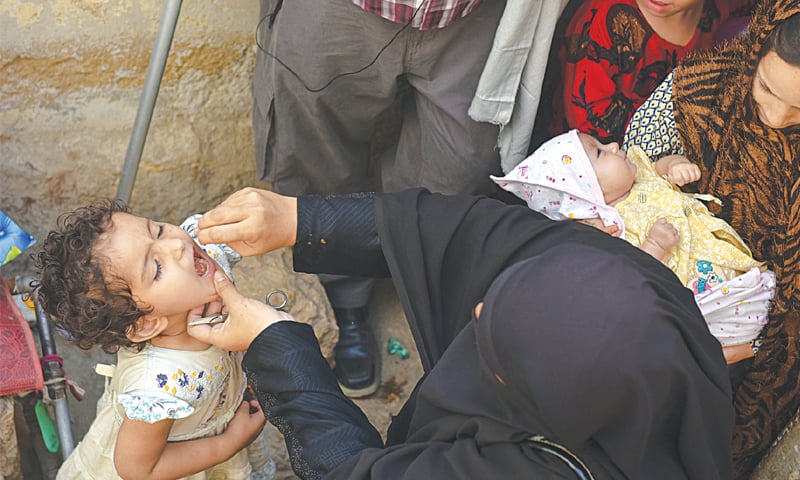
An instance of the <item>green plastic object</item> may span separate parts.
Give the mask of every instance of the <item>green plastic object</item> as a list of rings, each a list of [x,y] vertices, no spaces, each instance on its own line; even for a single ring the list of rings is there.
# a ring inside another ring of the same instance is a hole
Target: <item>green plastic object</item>
[[[60,441],[55,427],[51,419],[46,406],[42,400],[38,400],[35,406],[35,412],[37,420],[42,436],[45,445],[48,451],[55,454],[59,449],[60,445]]]
[[[389,338],[387,348],[388,354],[392,354],[400,356],[404,360],[409,358],[409,353],[407,349],[403,347],[401,343],[395,339]]]

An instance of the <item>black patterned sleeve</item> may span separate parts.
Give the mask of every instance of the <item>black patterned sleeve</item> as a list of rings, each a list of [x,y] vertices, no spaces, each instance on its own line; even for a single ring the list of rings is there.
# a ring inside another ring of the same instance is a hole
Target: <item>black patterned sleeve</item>
[[[321,478],[346,460],[370,448],[381,449],[383,445],[381,437],[361,410],[342,393],[330,368],[321,353],[316,337],[310,325],[287,321],[282,321],[267,327],[251,344],[242,362],[246,374],[268,419],[284,436],[293,470],[302,479]]]
[[[351,275],[366,277],[385,277],[389,275],[387,264],[382,252],[376,224],[375,195],[371,193],[359,193],[359,194],[325,197],[313,195],[305,195],[298,197],[297,207],[298,215],[297,242],[294,247],[294,270],[300,272]]]

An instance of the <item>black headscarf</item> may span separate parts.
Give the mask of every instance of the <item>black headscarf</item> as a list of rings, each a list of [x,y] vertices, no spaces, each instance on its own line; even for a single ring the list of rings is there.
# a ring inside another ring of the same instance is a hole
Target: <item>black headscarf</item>
[[[726,384],[713,381],[720,378],[718,359],[706,352],[694,324],[699,314],[683,295],[675,297],[659,276],[637,266],[627,256],[610,254],[594,247],[568,243],[550,252],[515,264],[500,275],[487,292],[483,311],[475,326],[481,363],[488,374],[502,379],[495,389],[504,402],[517,405],[513,423],[528,430],[543,429],[576,453],[595,442],[627,478],[641,479],[664,478],[729,478],[731,470],[719,468],[730,464],[730,454],[719,429],[731,431],[731,409],[710,410],[709,405],[725,405],[729,396]]]

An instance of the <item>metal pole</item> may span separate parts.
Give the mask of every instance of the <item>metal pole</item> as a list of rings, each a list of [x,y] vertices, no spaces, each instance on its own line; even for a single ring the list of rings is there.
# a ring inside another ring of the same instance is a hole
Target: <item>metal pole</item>
[[[63,459],[67,458],[74,448],[74,440],[71,428],[66,391],[67,387],[64,370],[58,361],[48,361],[43,363],[44,380],[63,379],[46,385],[55,411],[56,425],[60,442],[60,447]],[[43,356],[57,355],[55,341],[50,328],[50,319],[38,301],[34,301],[37,325]],[[35,291],[32,295],[36,295]]]
[[[142,94],[125,158],[125,160],[118,187],[117,198],[126,203],[130,201],[134,181],[136,176],[160,85],[181,7],[182,0],[166,0],[154,48],[152,52]]]

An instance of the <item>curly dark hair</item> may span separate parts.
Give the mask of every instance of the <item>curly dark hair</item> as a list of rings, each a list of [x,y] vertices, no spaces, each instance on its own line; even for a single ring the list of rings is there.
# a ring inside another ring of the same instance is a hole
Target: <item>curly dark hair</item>
[[[128,285],[119,278],[105,278],[102,267],[110,264],[109,259],[92,250],[98,238],[112,227],[111,216],[117,212],[129,212],[129,207],[117,200],[104,199],[60,216],[57,223],[57,229],[49,233],[39,253],[33,256],[39,279],[34,283],[40,303],[57,327],[65,331],[79,348],[88,350],[98,345],[107,353],[116,353],[121,346],[135,346],[141,350],[145,344],[136,344],[127,338],[126,333],[136,330],[136,320],[150,312],[149,308],[137,304]]]

